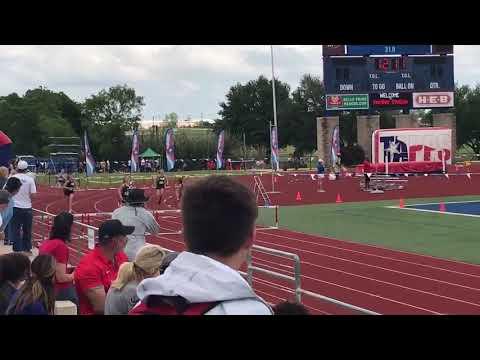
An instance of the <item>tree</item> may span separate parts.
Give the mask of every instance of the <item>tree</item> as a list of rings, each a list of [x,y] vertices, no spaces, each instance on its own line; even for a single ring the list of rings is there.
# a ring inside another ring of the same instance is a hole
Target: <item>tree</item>
[[[125,131],[132,130],[137,127],[141,119],[143,106],[145,105],[143,97],[137,96],[135,90],[124,85],[119,85],[110,87],[108,91],[104,89],[84,101],[83,108],[83,115],[86,123],[84,127],[90,128],[91,125],[102,126],[116,124]]]
[[[79,114],[79,105],[74,102],[64,94],[54,92],[42,87],[36,89],[28,90],[22,98],[14,93],[2,98],[0,108],[0,126],[12,139],[14,143],[13,147],[15,154],[31,154],[43,156],[48,155],[50,151],[49,144],[49,137],[55,136],[60,137],[69,137],[77,135],[71,124],[79,124],[80,119]]]
[[[308,152],[312,152],[317,147],[316,134],[316,118],[323,113],[325,106],[325,91],[323,83],[320,78],[306,73],[302,78],[299,86],[292,94],[292,105],[288,114],[279,125],[280,127],[279,131],[281,143],[295,146],[295,155],[301,155]]]
[[[465,85],[460,87],[456,86],[454,99],[456,120],[457,138],[458,147],[465,145],[472,149],[475,154],[480,153],[480,123],[478,119],[480,118],[480,84],[477,84],[473,89]]]
[[[166,123],[166,127],[169,128],[177,128],[178,120],[178,115],[174,112],[165,115],[164,122]]]
[[[250,144],[269,146],[270,142],[269,129],[269,122],[273,122],[273,105],[272,82],[261,75],[258,79],[250,81],[244,85],[238,83],[230,88],[229,92],[226,95],[226,101],[219,104],[221,108],[219,114],[222,118],[215,123],[214,129],[217,133],[221,130],[227,130],[231,135],[241,139],[244,132],[246,135],[246,144]],[[277,115],[279,126],[288,114],[292,103],[289,95],[290,91],[289,85],[280,81],[276,80],[276,93]],[[279,141],[282,145],[282,134],[279,130],[280,137]]]
[[[51,118],[55,117],[64,119],[69,125],[69,129],[73,129],[76,134],[81,134],[82,132],[81,120],[82,116],[81,111],[81,104],[77,103],[71,99],[63,92],[56,93],[44,87],[40,87],[35,89],[29,90],[28,89],[23,98],[35,107],[37,112]]]

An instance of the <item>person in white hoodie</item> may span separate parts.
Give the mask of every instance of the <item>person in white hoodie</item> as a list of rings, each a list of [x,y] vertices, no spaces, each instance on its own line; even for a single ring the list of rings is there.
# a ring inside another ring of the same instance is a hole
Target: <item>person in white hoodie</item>
[[[255,221],[258,215],[258,211],[254,195],[248,188],[226,176],[211,176],[195,182],[186,187],[182,202],[184,239],[188,250],[182,252],[171,262],[162,275],[144,280],[138,285],[137,292],[140,302],[130,311],[131,315],[253,315],[273,315],[272,310],[268,304],[256,294],[246,280],[237,272],[245,262],[249,251],[255,239]]]

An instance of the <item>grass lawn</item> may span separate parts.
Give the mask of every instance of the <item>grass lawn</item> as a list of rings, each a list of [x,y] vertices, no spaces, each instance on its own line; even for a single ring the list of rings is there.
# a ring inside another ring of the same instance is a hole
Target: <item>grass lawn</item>
[[[398,206],[398,201],[379,201],[371,202],[280,207],[280,227],[311,234],[320,235],[362,243],[374,244],[385,247],[480,264],[480,218],[421,212],[385,208],[385,206]],[[480,200],[480,196],[464,196],[458,197],[419,199],[408,199],[405,204],[412,204],[442,201]]]

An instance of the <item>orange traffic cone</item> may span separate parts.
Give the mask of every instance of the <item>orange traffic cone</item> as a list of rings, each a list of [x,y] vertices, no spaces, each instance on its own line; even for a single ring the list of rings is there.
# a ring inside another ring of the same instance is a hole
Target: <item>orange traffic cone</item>
[[[302,199],[300,192],[297,192],[296,197],[296,201],[301,201]]]
[[[336,203],[343,203],[343,201],[341,197],[340,193],[337,194]]]
[[[444,202],[440,203],[439,210],[441,212],[446,212],[446,207],[444,203],[442,203]]]
[[[404,200],[402,197],[399,201],[399,208],[403,208],[405,207]]]

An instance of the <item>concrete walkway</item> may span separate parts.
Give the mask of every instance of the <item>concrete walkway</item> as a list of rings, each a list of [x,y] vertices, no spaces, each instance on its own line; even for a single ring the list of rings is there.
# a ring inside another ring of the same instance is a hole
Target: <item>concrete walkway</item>
[[[12,252],[12,246],[7,246],[3,245],[3,241],[2,244],[0,246],[0,255],[1,255]],[[33,260],[36,255],[37,257],[38,253],[38,249],[34,247],[35,248],[32,248],[33,255],[31,257],[30,255],[30,260]]]

